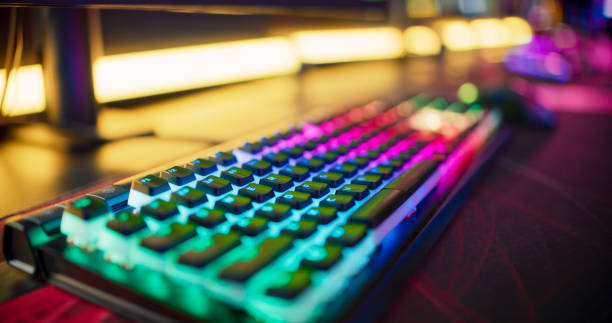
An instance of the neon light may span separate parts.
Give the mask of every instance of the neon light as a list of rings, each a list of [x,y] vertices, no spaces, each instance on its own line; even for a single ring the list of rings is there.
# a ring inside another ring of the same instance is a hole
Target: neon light
[[[11,73],[8,82],[8,87],[6,91],[6,97],[4,100],[5,111],[1,111],[4,116],[15,116],[36,113],[44,111],[46,106],[46,101],[43,74],[42,65],[29,65],[20,67]],[[5,88],[6,69],[0,69],[0,94]]]
[[[462,102],[466,104],[470,104],[474,102],[478,99],[478,88],[473,84],[468,82],[461,85],[458,90],[458,97],[461,101]]]
[[[408,53],[421,56],[436,55],[440,53],[441,49],[441,43],[439,38],[435,31],[428,27],[424,26],[413,26],[406,29],[404,36],[406,43],[406,49]]]

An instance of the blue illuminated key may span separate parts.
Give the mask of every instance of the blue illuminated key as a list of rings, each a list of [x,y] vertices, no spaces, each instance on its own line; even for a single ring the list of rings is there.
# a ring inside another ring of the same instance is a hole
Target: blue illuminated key
[[[280,171],[280,174],[291,177],[294,181],[300,182],[308,178],[309,176],[309,171],[308,169],[304,167],[293,166],[289,166],[284,168]]]
[[[280,256],[284,252],[292,247],[293,238],[282,234],[280,237],[268,238],[260,243],[252,252],[248,253],[242,258],[231,264],[225,268],[220,272],[220,277],[224,279],[239,281],[243,281],[249,278],[263,267],[267,265]]]
[[[237,167],[233,167],[229,169],[222,172],[221,176],[229,181],[233,184],[238,186],[242,186],[247,184],[253,181],[253,176],[251,171]]]
[[[159,194],[170,190],[170,187],[167,180],[166,180],[154,175],[148,175],[132,182],[132,189],[142,193],[150,196],[154,196]]]
[[[256,211],[256,215],[273,221],[281,221],[291,215],[291,209],[289,205],[283,204],[267,204]]]
[[[179,263],[194,267],[200,268],[206,265],[240,244],[240,234],[234,232],[230,232],[227,234],[216,234],[212,236],[210,241],[202,246],[197,246],[193,249],[179,256],[178,261]]]
[[[237,160],[235,156],[230,152],[218,152],[215,156],[215,158],[216,162],[224,166],[232,165],[233,164],[237,162]]]
[[[328,242],[333,243],[338,243],[347,246],[353,246],[355,245],[364,238],[367,232],[368,228],[365,224],[355,223],[347,223],[347,224],[337,227],[333,230],[328,238]]]
[[[138,214],[134,214],[128,211],[123,211],[115,216],[115,218],[107,222],[106,227],[124,236],[129,236],[143,229],[147,228],[144,216]]]
[[[325,206],[334,208],[341,211],[346,211],[354,205],[353,197],[349,195],[341,195],[337,194],[335,195],[331,195],[321,201],[321,206]]]
[[[168,169],[164,171],[160,172],[160,177],[175,185],[180,186],[184,185],[196,180],[196,177],[193,170],[178,166],[173,167]]]
[[[189,221],[201,226],[208,228],[213,228],[218,225],[226,221],[226,217],[224,211],[217,209],[210,209],[204,208],[199,210],[193,214],[188,217]]]
[[[235,214],[239,214],[244,212],[248,210],[252,207],[251,203],[251,199],[243,196],[228,195],[217,201],[215,207],[226,211]]]
[[[255,175],[262,176],[269,173],[272,169],[271,167],[271,163],[264,160],[258,160],[254,159],[243,164],[242,167],[254,173]]]
[[[226,179],[211,175],[202,180],[197,182],[197,188],[209,194],[217,196],[224,194],[228,192],[232,189],[230,182]]]
[[[283,153],[279,153],[273,154],[275,153],[270,153],[263,156],[264,160],[269,162],[273,165],[278,167],[286,165],[288,163],[289,157],[287,154]]]
[[[299,295],[311,285],[311,270],[307,268],[299,268],[298,270],[290,272],[283,272],[276,276],[276,280],[266,291],[267,295],[288,299],[296,298]]]
[[[391,177],[392,176],[394,171],[392,167],[386,166],[378,166],[368,170],[367,174],[376,175],[382,177],[383,179],[387,179]]]
[[[192,161],[186,164],[185,167],[186,168],[193,170],[196,174],[203,175],[207,175],[217,170],[217,166],[215,162],[207,159],[203,159],[199,158]]]
[[[261,203],[266,201],[275,196],[273,191],[271,187],[258,184],[252,183],[239,190],[239,195],[245,196],[252,199],[253,201]]]
[[[366,197],[369,193],[368,187],[365,185],[347,184],[337,190],[338,195],[339,194],[350,195],[356,200],[360,200]]]
[[[293,186],[293,182],[291,178],[287,176],[281,175],[277,175],[273,174],[265,177],[260,180],[260,184],[265,185],[271,187],[278,192],[282,192],[288,189]]]
[[[311,196],[315,198],[319,198],[329,193],[329,187],[326,183],[322,183],[318,182],[308,181],[296,187],[296,191],[307,193],[311,195]]]
[[[281,233],[293,236],[296,238],[303,239],[308,237],[314,233],[317,229],[317,222],[312,220],[302,220],[298,222],[292,222],[287,225],[281,232]]]
[[[144,216],[150,217],[159,221],[163,221],[168,219],[178,214],[179,212],[177,206],[174,202],[169,202],[159,199],[157,199],[147,205],[143,206],[140,213]]]
[[[342,174],[333,172],[325,172],[316,176],[313,180],[317,182],[320,182],[328,184],[329,186],[333,188],[337,187],[344,182],[344,178]]]
[[[170,200],[178,205],[182,205],[188,208],[192,208],[201,205],[207,201],[206,193],[203,191],[189,187],[184,187],[172,193]]]
[[[196,236],[195,224],[189,223],[185,224],[177,223],[173,223],[169,226],[164,228],[155,234],[149,236],[141,241],[140,245],[148,249],[161,253],[175,247],[181,243],[191,238]]]
[[[322,270],[326,270],[330,268],[340,260],[342,256],[342,246],[333,244],[327,244],[320,247],[315,246],[308,250],[305,255],[301,263],[302,266],[314,269]]]
[[[357,166],[353,164],[348,163],[345,163],[334,166],[332,169],[334,172],[342,174],[344,177],[348,178],[352,177],[356,174],[357,170]]]
[[[277,198],[277,203],[281,203],[286,204],[290,206],[295,209],[302,209],[312,203],[312,200],[310,194],[302,192],[288,192]]]
[[[378,187],[381,183],[381,177],[378,175],[363,175],[358,177],[352,181],[352,184],[362,185],[366,185],[369,189],[374,189]]]
[[[314,220],[318,223],[323,224],[327,224],[334,220],[337,216],[336,209],[331,207],[315,207],[308,210],[302,217],[304,219]]]
[[[267,230],[268,226],[268,220],[265,218],[257,216],[251,218],[243,218],[237,221],[232,227],[233,231],[237,232],[251,236],[255,236]]]
[[[309,159],[304,159],[297,163],[299,164],[297,165],[308,168],[311,172],[316,172],[320,170],[325,166],[325,162],[323,159],[317,158],[313,158]]]

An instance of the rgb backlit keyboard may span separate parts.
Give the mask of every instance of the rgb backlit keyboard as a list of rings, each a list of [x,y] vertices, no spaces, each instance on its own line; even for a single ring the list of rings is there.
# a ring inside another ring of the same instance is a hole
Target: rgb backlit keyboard
[[[28,232],[29,246],[44,250],[41,261],[48,272],[63,273],[54,280],[68,286],[72,275],[79,281],[117,286],[112,293],[143,307],[141,297],[196,319],[224,321],[236,308],[259,320],[300,322],[324,319],[326,305],[340,297],[353,277],[362,271],[387,235],[418,208],[421,201],[439,185],[454,183],[495,132],[500,122],[499,114],[475,104],[469,107],[440,98],[429,100],[424,96],[418,96],[395,105],[374,102],[317,123],[308,123],[212,156],[203,155],[137,176],[44,210],[37,218],[36,226]],[[27,262],[14,255],[12,265],[28,271]]]

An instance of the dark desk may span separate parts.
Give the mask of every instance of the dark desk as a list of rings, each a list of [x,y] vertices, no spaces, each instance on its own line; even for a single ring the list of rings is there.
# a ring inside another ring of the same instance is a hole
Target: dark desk
[[[525,129],[518,130],[479,180],[477,185],[427,258],[406,283],[403,291],[382,317],[381,321],[589,321],[610,321],[612,304],[612,249],[612,152],[609,141],[612,137],[612,114],[585,114],[558,112],[559,126],[554,132]],[[111,313],[52,287],[46,287],[25,298],[19,298],[0,306],[0,317],[26,321],[36,321],[43,317],[52,317],[51,321],[78,320],[111,322],[121,319]],[[35,287],[32,281],[1,264],[0,301]],[[177,155],[201,148],[202,143],[192,143],[173,153]],[[112,168],[104,176],[85,178],[80,181],[91,181],[123,173]],[[69,165],[79,164],[72,154],[62,154]],[[430,76],[417,74],[407,81],[414,82]],[[153,146],[162,147],[162,143],[150,137]],[[38,311],[26,311],[33,303]],[[81,163],[92,156],[80,155]],[[24,194],[26,188],[11,194]],[[436,79],[429,78],[422,88]],[[56,193],[69,188],[54,188]],[[92,164],[80,164],[84,169]]]

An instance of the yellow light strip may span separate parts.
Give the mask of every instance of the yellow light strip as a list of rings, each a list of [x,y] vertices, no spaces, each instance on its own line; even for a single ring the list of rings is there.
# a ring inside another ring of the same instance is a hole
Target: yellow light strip
[[[9,76],[8,85],[4,102],[4,108],[1,115],[8,116],[15,116],[35,113],[44,111],[46,104],[42,67],[41,65],[29,65],[20,67]],[[0,68],[0,97],[5,85],[6,70]]]
[[[221,43],[123,54],[102,57],[94,64],[94,79],[96,99],[100,102],[107,102],[173,92],[241,81],[264,77],[294,73],[300,69],[300,63],[290,40],[280,37],[267,38]]]
[[[441,50],[441,43],[439,37],[433,29],[425,26],[412,26],[407,28],[404,34],[406,45],[406,51],[411,54],[422,56],[439,54]]]
[[[398,58],[404,55],[404,50],[402,34],[397,28],[389,27],[382,27],[378,28],[339,29],[331,30],[323,30],[301,31],[293,33],[291,37],[297,48],[302,62],[309,64],[321,64],[356,61]]]
[[[476,48],[477,44],[477,36],[472,26],[467,21],[458,20],[454,21],[450,21],[443,24],[441,31],[441,36],[443,44],[451,51],[457,51],[470,50]]]

